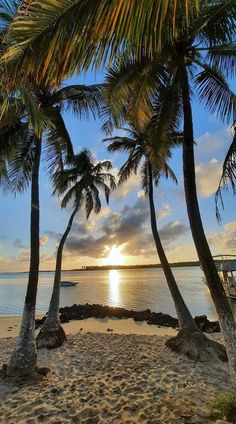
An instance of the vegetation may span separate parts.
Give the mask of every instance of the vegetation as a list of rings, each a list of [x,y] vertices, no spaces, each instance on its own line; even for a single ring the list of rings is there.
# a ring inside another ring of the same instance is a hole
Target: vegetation
[[[140,141],[151,119],[151,144],[145,144],[145,156],[147,160],[143,169],[144,187],[150,200],[153,233],[169,282],[171,278],[170,269],[160,242],[156,228],[152,181],[160,177],[160,160],[159,149],[164,148],[164,158],[169,147],[167,133],[176,131],[172,120],[175,110],[170,118],[169,110],[172,103],[182,111],[183,125],[183,166],[185,197],[190,225],[194,242],[218,316],[227,349],[233,383],[236,387],[236,328],[234,318],[215,266],[204,231],[198,203],[195,175],[194,140],[191,94],[196,93],[202,104],[224,122],[233,122],[236,105],[236,99],[226,80],[235,75],[236,4],[234,0],[157,1],[153,0],[132,0],[126,1],[63,0],[59,2],[52,0],[34,0],[21,2],[14,19],[9,21],[9,30],[3,32],[1,79],[1,127],[3,135],[0,148],[3,153],[1,165],[1,182],[8,185],[12,178],[17,182],[16,187],[23,189],[24,181],[31,182],[31,260],[25,312],[20,337],[12,358],[17,358],[19,367],[11,360],[9,373],[23,366],[27,353],[22,347],[24,338],[31,352],[28,356],[29,370],[35,368],[34,331],[33,325],[39,264],[39,206],[38,179],[43,135],[46,131],[50,153],[50,160],[57,169],[64,168],[64,160],[69,161],[73,155],[67,133],[59,109],[65,105],[79,113],[98,110],[112,115],[104,127],[109,132],[129,116]],[[78,87],[59,88],[63,79],[92,65],[96,68],[109,64],[109,71],[105,83],[106,105],[95,97],[100,94],[100,88],[96,88],[91,107],[88,98],[83,99],[75,93]],[[221,197],[221,190],[230,182],[235,195],[235,136],[223,165],[223,173],[216,199]],[[129,164],[135,172],[143,152],[137,151]],[[60,264],[64,242],[73,220],[72,216],[58,253],[58,269]],[[129,175],[128,167],[124,167],[121,174],[124,182]],[[92,211],[94,196],[98,196],[96,189],[88,201]],[[15,162],[9,175],[8,166],[14,156]],[[68,157],[64,159],[64,141]],[[28,136],[20,143],[25,130]],[[152,116],[153,105],[158,112]],[[178,102],[171,103],[174,94]],[[69,190],[66,195],[68,199],[73,192]],[[18,167],[23,158],[23,167]],[[55,305],[58,310],[58,295]],[[165,167],[165,173],[171,172]]]
[[[217,420],[219,419],[228,421],[232,423],[236,423],[236,398],[234,394],[230,393],[223,395],[217,397],[210,405],[210,410],[212,418],[216,419]]]
[[[111,191],[116,188],[114,176],[108,172],[113,167],[110,161],[97,162],[90,151],[84,149],[80,154],[76,155],[68,162],[67,167],[56,172],[53,179],[54,193],[61,195],[66,192],[61,204],[64,209],[69,204],[73,204],[73,210],[66,229],[61,239],[57,250],[56,265],[53,289],[48,312],[47,317],[37,337],[37,347],[55,348],[61,346],[65,340],[66,336],[59,319],[60,292],[61,272],[63,248],[69,233],[72,227],[73,221],[78,212],[84,209],[88,220],[92,210],[96,215],[101,211],[100,189],[104,193],[106,201],[108,204]]]
[[[135,126],[130,123],[130,129],[126,129],[127,135],[123,137],[117,136],[103,140],[109,143],[108,148],[109,151],[128,152],[128,158],[119,171],[119,184],[124,184],[132,173],[140,172],[142,187],[149,201],[151,228],[155,245],[175,307],[179,323],[180,331],[177,336],[167,341],[166,345],[175,351],[183,353],[195,360],[205,361],[218,359],[226,360],[226,355],[223,346],[218,343],[208,340],[204,334],[200,331],[189,311],[180,292],[166,255],[162,245],[157,226],[156,213],[154,199],[154,189],[153,185],[158,186],[161,176],[170,177],[177,183],[176,177],[166,161],[171,155],[171,149],[181,143],[182,139],[182,135],[177,131],[179,123],[178,116],[178,105],[179,101],[178,96],[169,96],[169,92],[167,91],[169,103],[168,113],[169,111],[168,122],[169,124],[166,130],[163,127],[162,113],[160,113],[161,105],[161,98],[158,104],[158,109],[154,111],[151,120],[143,130],[138,130]],[[167,101],[166,97],[162,95],[162,99],[166,105]],[[160,133],[162,138],[158,140]],[[172,114],[174,110],[177,114]]]

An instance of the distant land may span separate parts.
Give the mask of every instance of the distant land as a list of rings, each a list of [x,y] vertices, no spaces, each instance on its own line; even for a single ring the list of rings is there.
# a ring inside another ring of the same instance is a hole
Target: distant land
[[[146,264],[141,265],[105,265],[97,266],[99,265],[91,266],[91,265],[80,267],[82,268],[69,269],[63,270],[65,273],[65,271],[69,272],[82,271],[90,271],[109,270],[113,270],[134,269],[141,269],[158,268],[162,268],[161,264]],[[171,268],[172,267],[189,267],[198,266],[199,268],[200,264],[199,261],[189,261],[187,262],[174,262],[170,263]],[[39,271],[42,272],[54,272],[54,270],[47,270],[45,271]]]
[[[80,268],[70,269],[65,269],[61,271],[65,272],[69,272],[88,271],[112,270],[138,269],[143,269],[162,268],[161,264],[144,264],[142,265],[105,265],[97,266],[99,265],[91,266],[93,265],[84,266]],[[199,267],[200,265],[199,261],[189,261],[187,262],[174,262],[170,263],[170,266],[174,268],[177,267]],[[40,270],[40,273],[51,272],[55,272],[54,268],[53,270]],[[28,271],[15,271],[14,273],[20,274],[23,273],[28,273]],[[6,272],[0,272],[0,276],[2,274],[11,274],[13,273],[9,271],[4,271]]]

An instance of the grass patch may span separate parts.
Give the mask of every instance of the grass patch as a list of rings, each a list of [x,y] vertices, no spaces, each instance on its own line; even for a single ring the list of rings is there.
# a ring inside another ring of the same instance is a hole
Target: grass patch
[[[236,395],[235,395],[231,393],[227,393],[229,394],[222,395],[217,397],[210,405],[210,410],[212,418],[216,419],[220,419],[228,421],[232,423],[236,423]]]

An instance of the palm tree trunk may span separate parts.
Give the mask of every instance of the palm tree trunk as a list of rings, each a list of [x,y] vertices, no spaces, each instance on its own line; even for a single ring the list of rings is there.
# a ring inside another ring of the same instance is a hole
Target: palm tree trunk
[[[49,309],[46,319],[37,337],[36,342],[38,348],[56,348],[61,346],[66,339],[66,336],[63,328],[60,323],[59,316],[60,294],[61,271],[62,265],[62,257],[64,245],[68,235],[71,229],[74,218],[77,212],[76,208],[72,214],[69,220],[66,230],[63,235],[60,241],[57,252],[55,273],[54,280],[53,290],[50,302]]]
[[[38,285],[39,265],[40,258],[39,255],[40,246],[39,241],[39,173],[41,153],[41,139],[35,137],[35,152],[34,163],[32,172],[31,193],[31,213],[30,236],[30,265],[27,289],[20,331],[18,338],[11,356],[7,371],[7,375],[12,376],[19,376],[34,373],[37,365],[37,359],[35,339],[35,311],[37,291]]]
[[[153,197],[153,190],[152,171],[150,162],[148,164],[149,180],[149,201],[152,232],[156,247],[157,252],[166,278],[166,280],[174,302],[180,329],[186,328],[192,331],[199,330],[189,311],[180,292],[163,248],[157,228],[155,207]]]
[[[163,269],[170,292],[175,305],[178,321],[179,321],[180,331],[176,337],[167,340],[166,345],[173,350],[179,353],[183,353],[194,360],[205,361],[211,361],[217,358],[224,361],[226,360],[226,354],[223,346],[208,339],[201,331],[196,324],[190,312],[187,307],[181,294],[164,251],[157,228],[156,218],[156,214],[153,196],[153,185],[152,168],[150,162],[147,162],[148,172],[149,194],[149,200],[151,224],[152,232],[156,247],[157,252]]]
[[[221,282],[207,242],[203,227],[198,203],[195,176],[194,144],[192,113],[189,89],[188,75],[185,63],[183,63],[180,70],[181,71],[180,80],[181,85],[183,102],[184,122],[183,160],[184,185],[187,208],[191,231],[200,262],[205,275],[206,281],[210,291],[218,316],[221,329],[225,340],[233,384],[236,386],[236,328],[233,314]]]

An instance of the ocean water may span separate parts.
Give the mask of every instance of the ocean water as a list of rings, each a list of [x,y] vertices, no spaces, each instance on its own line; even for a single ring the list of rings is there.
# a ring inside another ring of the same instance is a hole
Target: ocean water
[[[176,317],[174,306],[165,279],[162,269],[130,269],[128,270],[111,270],[64,272],[62,274],[62,280],[73,281],[80,283],[75,287],[61,287],[61,306],[70,306],[76,303],[96,303],[104,305],[124,307],[128,309],[141,310],[149,308],[153,311],[167,313]],[[181,268],[172,268],[182,294],[190,310],[194,316],[205,314],[211,319],[216,319],[216,314],[215,309],[210,296],[209,291],[203,281],[203,274],[200,268],[196,267],[185,267]],[[0,276],[0,315],[20,315],[22,312],[26,290],[27,280],[27,273],[2,273]],[[37,302],[37,313],[47,312],[50,299],[53,281],[53,272],[42,272],[40,275]]]

